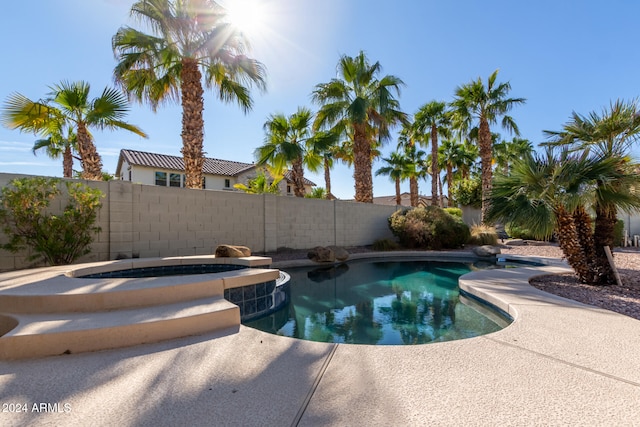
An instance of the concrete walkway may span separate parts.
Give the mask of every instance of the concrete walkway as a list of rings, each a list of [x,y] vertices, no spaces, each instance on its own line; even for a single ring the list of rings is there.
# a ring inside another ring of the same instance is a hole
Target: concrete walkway
[[[115,426],[201,426],[434,425],[604,425],[627,426],[640,425],[640,321],[541,292],[527,285],[529,277],[566,270],[560,265],[542,267],[483,271],[464,277],[460,287],[489,300],[514,316],[514,323],[501,331],[472,339],[415,346],[375,346],[316,343],[271,335],[242,326],[235,330],[110,351],[0,363],[0,425]]]

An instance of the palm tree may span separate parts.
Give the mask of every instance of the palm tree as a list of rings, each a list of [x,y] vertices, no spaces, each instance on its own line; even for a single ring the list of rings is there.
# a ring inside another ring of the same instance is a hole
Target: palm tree
[[[488,219],[520,223],[540,237],[548,237],[555,230],[563,253],[581,281],[588,284],[615,284],[610,264],[597,258],[597,244],[590,217],[587,213],[588,202],[597,205],[603,197],[621,208],[640,207],[640,196],[634,193],[633,188],[640,185],[640,178],[635,174],[620,170],[620,159],[615,157],[589,156],[584,152],[572,154],[566,149],[556,156],[551,148],[543,156],[529,155],[515,162],[509,175],[497,173],[491,196],[491,202]]]
[[[533,151],[533,145],[529,140],[515,137],[510,141],[505,140],[495,143],[494,144],[494,160],[498,168],[501,168],[505,174],[509,174],[510,167],[514,161],[523,157]]]
[[[451,122],[446,103],[434,100],[422,106],[414,117],[414,123],[415,131],[421,134],[430,133],[431,141],[431,170],[432,190],[431,205],[436,206],[438,202],[438,184],[439,172],[437,158],[438,160],[438,134],[446,137],[450,137],[450,128]]]
[[[395,184],[396,205],[401,205],[401,192],[400,185],[405,176],[406,162],[406,158],[400,153],[396,152],[392,152],[390,156],[382,159],[387,165],[378,169],[375,173],[376,176],[385,175],[389,176],[391,180],[393,180]]]
[[[567,147],[574,151],[582,151],[587,155],[593,152],[597,157],[605,159],[617,159],[618,177],[619,181],[615,182],[597,181],[596,197],[594,207],[596,213],[594,239],[595,243],[595,256],[606,276],[602,281],[610,283],[613,279],[613,270],[607,267],[609,263],[604,247],[614,245],[614,228],[617,221],[618,209],[630,210],[640,208],[628,197],[629,184],[624,182],[629,178],[627,174],[635,175],[629,156],[631,146],[640,139],[640,113],[637,101],[628,102],[617,100],[601,113],[593,112],[586,116],[573,112],[571,120],[563,126],[563,131],[544,131],[550,140],[546,145]]]
[[[119,62],[114,70],[115,79],[135,100],[148,102],[154,111],[161,103],[181,101],[183,113],[182,120],[182,152],[184,159],[186,178],[185,186],[189,188],[202,188],[202,173],[204,161],[203,144],[204,123],[203,114],[204,105],[202,77],[206,88],[216,87],[219,99],[225,102],[236,101],[246,113],[252,108],[252,101],[247,85],[255,84],[263,90],[265,86],[265,69],[261,63],[244,55],[249,45],[241,32],[228,22],[226,10],[212,0],[138,0],[131,8],[131,15],[147,24],[151,31],[150,35],[130,27],[121,27],[112,39],[112,47]]]
[[[423,150],[419,150],[411,136],[410,130],[407,136],[407,132],[401,132],[398,145],[398,150],[402,150],[402,154],[404,158],[404,164],[403,177],[409,180],[410,188],[410,205],[417,208],[419,201],[419,191],[418,180],[424,178],[428,173],[428,169],[426,166],[426,154]]]
[[[146,138],[147,136],[141,129],[122,120],[128,111],[128,105],[125,95],[112,88],[105,88],[100,96],[93,99],[89,99],[90,85],[85,81],[73,82],[64,81],[52,87],[48,98],[42,101],[33,101],[18,93],[11,95],[6,102],[1,114],[3,123],[10,128],[37,133],[47,136],[57,138],[65,126],[77,136],[77,149],[83,169],[82,178],[92,180],[102,180],[102,161],[93,142],[93,138],[88,128],[107,129],[124,129]]]
[[[312,114],[309,109],[299,107],[297,112],[288,117],[282,114],[271,115],[264,126],[266,132],[265,143],[255,150],[258,165],[269,164],[278,175],[290,166],[294,189],[294,194],[298,197],[304,197],[305,193],[304,180],[304,168],[305,164],[312,171],[318,170],[323,159],[320,154],[331,146],[337,140],[331,132],[318,132],[314,134],[311,130]]]
[[[44,139],[39,139],[35,141],[32,150],[35,156],[38,150],[44,149],[50,158],[55,159],[62,157],[63,161],[63,178],[73,178],[73,151],[77,151],[77,136],[71,129],[67,129],[67,135],[65,136],[60,132],[58,131],[50,133],[48,138]]]
[[[488,209],[489,196],[491,192],[492,178],[492,143],[490,125],[497,123],[498,119],[502,117],[501,125],[505,129],[519,135],[518,127],[512,117],[506,114],[516,105],[525,103],[525,98],[507,98],[508,93],[511,89],[510,83],[496,83],[498,69],[489,76],[486,87],[480,78],[467,84],[457,87],[454,100],[451,105],[458,127],[464,131],[469,131],[474,123],[477,122],[478,142],[482,168],[482,222],[486,224],[486,216]]]
[[[316,85],[311,98],[321,106],[314,125],[314,129],[332,128],[336,134],[345,134],[352,131],[355,192],[355,201],[373,203],[372,162],[371,152],[375,134],[382,141],[388,140],[390,136],[389,129],[397,123],[406,119],[406,115],[399,110],[399,103],[393,94],[399,95],[399,87],[404,84],[399,78],[389,75],[378,78],[382,68],[378,62],[370,64],[363,51],[354,57],[344,55],[339,59],[338,68],[339,78],[334,78],[329,82]]]
[[[449,205],[453,204],[452,193],[452,188],[454,180],[454,167],[462,179],[466,179],[469,175],[470,171],[478,156],[478,152],[475,146],[450,139],[443,140],[438,150],[438,166],[446,170],[446,180],[448,192]]]
[[[248,194],[280,194],[279,183],[283,178],[283,174],[282,176],[267,168],[268,172],[264,170],[260,170],[254,178],[248,180],[247,185],[240,183],[234,184],[234,188],[243,191]]]

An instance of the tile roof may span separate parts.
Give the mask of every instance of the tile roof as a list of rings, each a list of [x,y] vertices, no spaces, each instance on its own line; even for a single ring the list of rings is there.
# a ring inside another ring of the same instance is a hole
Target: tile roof
[[[151,167],[180,171],[184,171],[184,163],[182,157],[162,154],[145,152],[127,149],[121,149],[120,153],[120,157],[116,174],[118,174],[121,166],[121,161],[125,160],[132,165]],[[207,174],[229,176],[236,176],[257,166],[254,164],[205,157],[203,172]],[[291,171],[286,171],[283,176],[287,182],[292,183]],[[316,186],[317,185],[313,182],[304,177],[304,185]]]
[[[119,156],[132,165],[145,166],[180,171],[184,171],[184,165],[183,158],[177,156],[153,153],[124,149],[122,149]],[[205,157],[203,172],[207,174],[229,176],[235,176],[250,169],[255,168],[255,164],[246,163]]]

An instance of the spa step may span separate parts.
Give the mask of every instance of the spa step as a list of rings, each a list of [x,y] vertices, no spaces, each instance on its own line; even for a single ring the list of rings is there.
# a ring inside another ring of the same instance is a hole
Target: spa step
[[[4,330],[14,326],[0,338],[0,358],[5,360],[48,356],[109,349],[154,342],[230,328],[238,329],[240,324],[240,312],[237,306],[227,301],[221,295],[197,300],[142,308],[90,313],[18,314],[3,315],[0,323],[4,323]]]
[[[0,313],[34,314],[100,311],[152,306],[224,295],[224,290],[275,280],[279,277],[279,270],[258,268],[245,269],[205,274],[139,278],[83,278],[69,277],[64,274],[59,274],[31,283],[13,287],[7,285],[0,294]]]

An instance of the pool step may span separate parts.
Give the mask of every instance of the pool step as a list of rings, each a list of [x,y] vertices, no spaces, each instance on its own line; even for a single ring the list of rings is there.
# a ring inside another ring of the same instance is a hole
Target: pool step
[[[230,328],[238,329],[240,324],[240,312],[238,306],[226,301],[221,295],[195,300],[140,308],[88,313],[14,314],[0,316],[0,329],[11,329],[0,337],[0,359],[16,359],[47,356],[101,350],[154,342]]]
[[[94,278],[90,279],[71,277],[61,274],[41,280],[36,284],[3,290],[0,294],[0,313],[39,314],[77,312],[94,312],[160,305],[224,295],[224,290],[243,286],[275,280],[280,276],[278,270],[258,268],[245,268],[247,269],[197,275],[173,276],[150,278]]]

